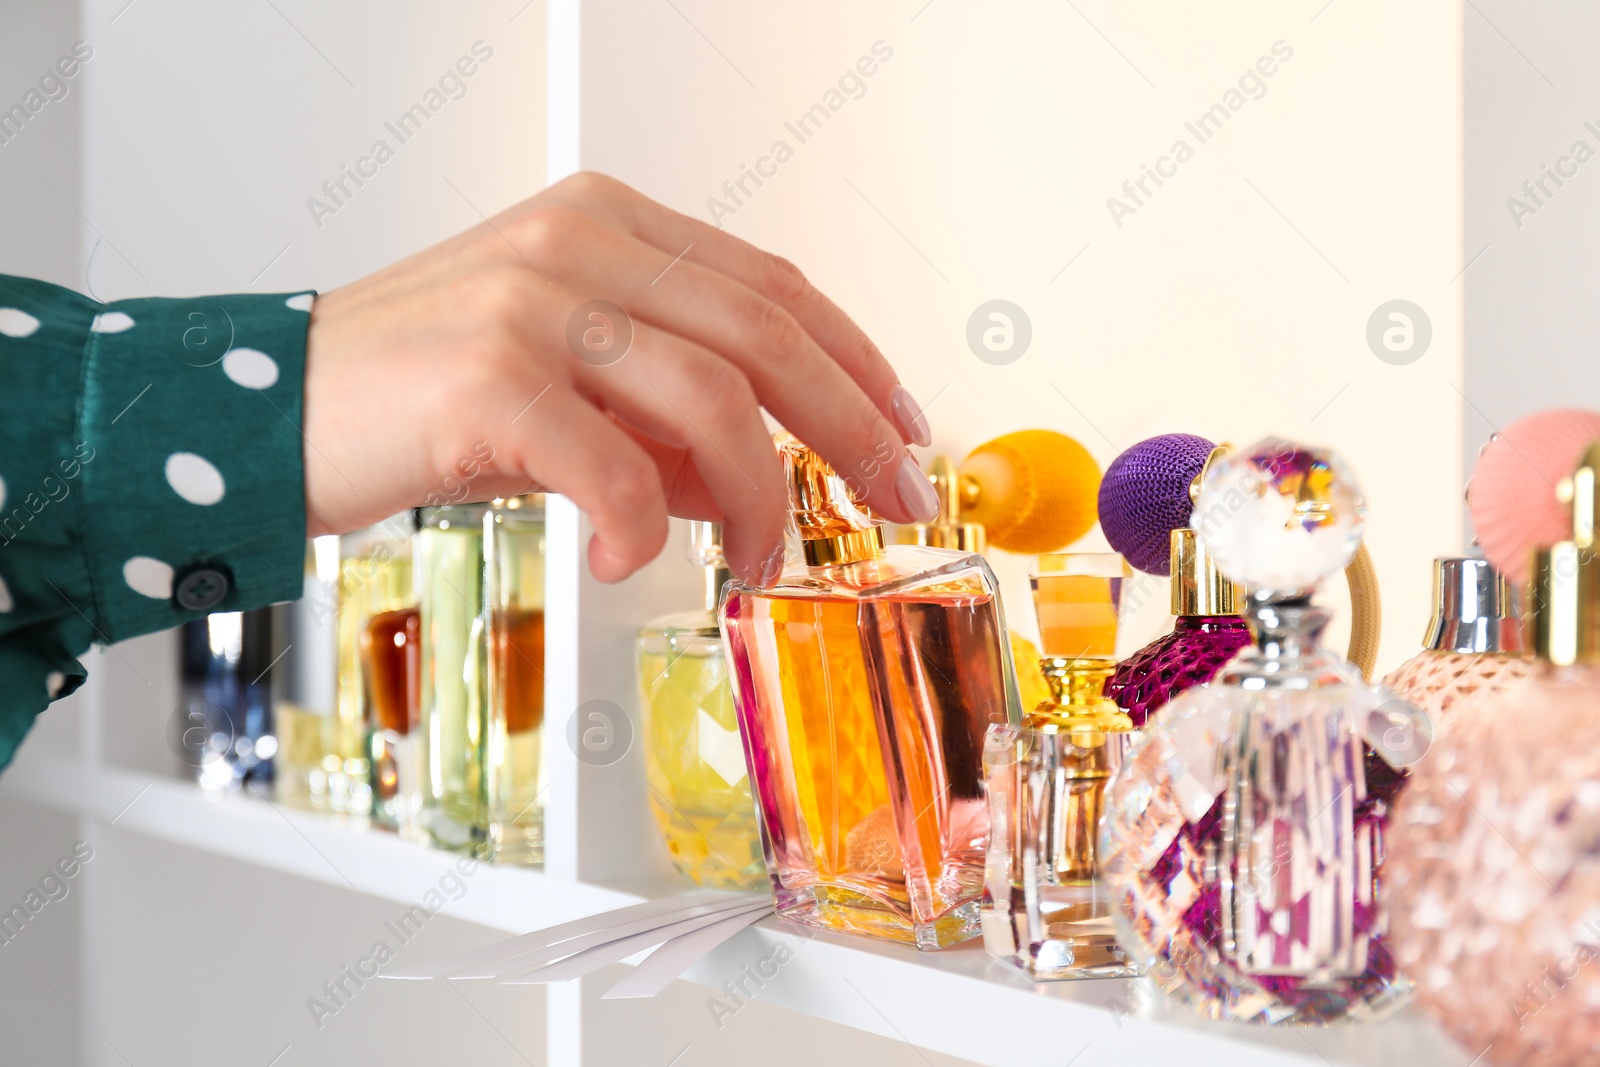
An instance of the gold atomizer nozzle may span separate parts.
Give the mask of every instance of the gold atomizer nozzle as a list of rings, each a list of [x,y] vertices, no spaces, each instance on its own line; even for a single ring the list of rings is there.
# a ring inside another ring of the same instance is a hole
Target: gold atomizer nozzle
[[[912,524],[901,528],[898,540],[902,543],[953,549],[973,553],[983,553],[987,543],[985,527],[980,524],[963,521],[964,501],[968,495],[965,483],[971,479],[963,479],[953,461],[942,455],[931,460],[927,472],[939,501],[939,514],[933,522]],[[974,481],[971,492],[975,500],[978,490]]]
[[[1573,538],[1535,551],[1527,625],[1535,652],[1543,660],[1559,666],[1579,664],[1600,665],[1600,560],[1597,556],[1596,526],[1600,516],[1600,494],[1597,490],[1597,479],[1600,475],[1600,441],[1590,444],[1571,479],[1563,482],[1561,493],[1573,506]]]

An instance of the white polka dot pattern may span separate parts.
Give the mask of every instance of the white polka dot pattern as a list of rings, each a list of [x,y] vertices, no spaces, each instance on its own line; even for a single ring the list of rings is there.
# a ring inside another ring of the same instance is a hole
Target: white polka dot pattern
[[[197,454],[186,452],[178,452],[169,456],[165,464],[165,475],[169,484],[178,495],[190,503],[205,506],[214,505],[223,499],[225,491],[224,479],[214,464]]]
[[[0,578],[0,613],[8,613],[14,608],[14,602],[8,587],[2,578]]]
[[[55,671],[47,672],[45,683],[48,697],[53,700],[57,697],[64,681],[64,676],[61,672]]]
[[[134,556],[123,564],[123,577],[128,586],[136,592],[152,599],[165,600],[171,599],[174,576],[173,567],[160,560],[145,556]]]
[[[291,309],[299,311],[310,312],[313,304],[314,294],[310,293],[303,293],[287,298],[284,304]]]
[[[265,389],[275,384],[279,376],[279,369],[276,362],[269,356],[257,350],[246,348],[238,348],[228,353],[222,362],[224,373],[235,383],[246,388]]]
[[[135,326],[135,320],[125,313],[113,311],[100,314],[95,317],[91,326],[92,332],[108,334],[125,332]]]
[[[40,320],[33,316],[19,309],[7,307],[0,307],[0,335],[18,339],[25,338],[33,334],[40,326]]]

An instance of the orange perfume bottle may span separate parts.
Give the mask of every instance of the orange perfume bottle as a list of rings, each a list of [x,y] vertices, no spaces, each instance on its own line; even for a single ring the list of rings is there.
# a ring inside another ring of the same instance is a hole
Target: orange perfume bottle
[[[984,735],[989,725],[1017,721],[1020,709],[995,579],[981,556],[930,547],[885,544],[878,520],[855,504],[843,479],[798,441],[786,434],[778,438],[804,558],[790,560],[769,589],[730,582],[721,607],[721,628],[729,650],[733,691],[751,782],[761,817],[764,855],[780,915],[797,922],[936,949],[976,936],[989,824],[981,790]]]

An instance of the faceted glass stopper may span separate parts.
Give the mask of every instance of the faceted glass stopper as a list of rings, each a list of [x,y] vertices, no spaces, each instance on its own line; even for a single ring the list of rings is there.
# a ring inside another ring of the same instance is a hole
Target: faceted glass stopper
[[[1358,550],[1364,529],[1364,503],[1358,483],[1342,460],[1330,450],[1311,448],[1274,437],[1223,457],[1208,471],[1196,502],[1193,524],[1222,573],[1254,590],[1281,593],[1307,592],[1345,568]]]

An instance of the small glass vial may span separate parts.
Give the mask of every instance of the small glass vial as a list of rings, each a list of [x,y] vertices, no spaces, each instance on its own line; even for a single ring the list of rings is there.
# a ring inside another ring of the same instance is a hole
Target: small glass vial
[[[460,504],[422,508],[415,546],[416,584],[421,634],[421,690],[416,742],[421,770],[417,805],[419,838],[430,846],[487,857],[488,803],[485,770],[488,725],[486,711],[487,642],[484,631],[484,530],[488,504]]]
[[[1063,553],[1037,557],[1030,574],[1045,657],[1040,664],[1052,695],[1025,716],[1021,728],[1000,724],[989,729],[985,755],[991,833],[982,919],[985,944],[991,954],[1037,980],[1128,976],[1136,973],[1117,940],[1110,898],[1102,885],[1098,834],[1106,787],[1121,764],[1134,730],[1132,721],[1103,691],[1113,672],[1123,584],[1132,573],[1120,555]]]
[[[1195,686],[1209,683],[1251,640],[1248,624],[1237,614],[1241,598],[1236,584],[1221,575],[1193,529],[1179,528],[1172,531],[1170,560],[1172,611],[1176,618],[1174,629],[1121,662],[1106,687],[1106,695],[1127,712],[1136,728],[1144,727],[1149,717],[1177,696]]]
[[[369,619],[361,638],[361,654],[368,697],[373,821],[377,825],[391,827],[407,840],[417,840],[421,773],[413,727],[420,717],[421,673],[421,634],[420,609],[412,607],[378,613]]]
[[[485,787],[488,801],[489,853],[496,864],[541,865],[544,857],[543,738],[545,687],[545,500],[541,493],[495,500],[484,514],[484,626],[487,634]]]
[[[705,609],[660,617],[639,630],[637,647],[644,741],[650,805],[675,866],[691,880],[705,887],[750,890],[767,882],[759,830],[716,612],[721,591],[730,576],[722,555],[720,525],[695,523],[691,558],[706,571]]]
[[[790,561],[768,589],[730,582],[720,611],[736,706],[762,823],[765,858],[779,914],[796,922],[936,949],[976,936],[989,823],[982,795],[983,734],[990,724],[1018,720],[1020,708],[994,576],[980,556],[927,547],[885,546],[879,521],[858,506],[844,480],[792,435],[778,437],[804,558]]]
[[[1449,731],[1457,701],[1484,688],[1494,689],[1528,676],[1532,670],[1514,597],[1504,577],[1485,559],[1451,557],[1434,560],[1433,594],[1434,608],[1421,652],[1386,677],[1382,683],[1427,712],[1433,719],[1433,740],[1438,741]]]

